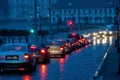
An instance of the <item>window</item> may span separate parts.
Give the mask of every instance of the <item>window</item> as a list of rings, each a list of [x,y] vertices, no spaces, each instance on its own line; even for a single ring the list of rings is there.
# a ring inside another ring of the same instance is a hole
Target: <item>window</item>
[[[22,51],[26,51],[26,46],[24,45],[6,45],[2,47],[1,51],[10,51],[8,52],[15,51],[13,52]]]

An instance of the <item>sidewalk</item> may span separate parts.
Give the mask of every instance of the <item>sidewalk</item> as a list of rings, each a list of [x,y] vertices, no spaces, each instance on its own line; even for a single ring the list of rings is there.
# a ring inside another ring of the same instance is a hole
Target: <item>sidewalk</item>
[[[113,43],[109,51],[108,50],[108,54],[102,65],[98,75],[100,77],[102,77],[102,80],[120,80],[120,75],[117,74],[118,70],[119,62],[119,54],[118,54],[116,49],[117,49],[114,45]]]

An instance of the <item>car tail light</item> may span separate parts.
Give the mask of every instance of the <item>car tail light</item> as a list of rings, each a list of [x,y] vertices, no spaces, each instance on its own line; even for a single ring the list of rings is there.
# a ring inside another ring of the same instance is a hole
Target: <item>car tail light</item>
[[[68,46],[67,42],[66,45],[67,46]]]
[[[60,50],[63,51],[64,49],[63,45],[62,47],[61,45]]]
[[[46,52],[46,50],[45,49],[42,49],[41,48],[40,53],[45,54]]]
[[[86,39],[83,38],[82,40],[84,41]]]
[[[78,41],[81,42],[81,40]]]
[[[25,59],[30,59],[31,57],[31,55],[27,53],[25,53],[24,56]]]
[[[36,48],[36,46],[30,46],[30,50],[35,50]]]

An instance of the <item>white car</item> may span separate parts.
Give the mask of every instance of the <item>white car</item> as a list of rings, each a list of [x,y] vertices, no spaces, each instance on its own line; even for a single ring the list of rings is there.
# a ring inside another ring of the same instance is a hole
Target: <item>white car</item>
[[[29,47],[27,43],[6,43],[8,44],[4,44],[1,48],[0,53],[0,68],[1,72],[4,70],[27,70],[32,71],[36,69],[36,60],[33,53],[31,52],[30,51]]]
[[[65,55],[65,51],[63,42],[60,40],[56,40],[54,41],[50,41],[46,42],[46,46],[50,49],[47,50],[50,52],[50,57],[63,57],[64,59]]]

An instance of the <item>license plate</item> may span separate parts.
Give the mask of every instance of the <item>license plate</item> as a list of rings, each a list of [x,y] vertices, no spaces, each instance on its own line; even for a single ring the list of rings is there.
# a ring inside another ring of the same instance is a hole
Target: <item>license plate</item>
[[[6,60],[18,60],[20,58],[16,55],[7,55],[6,58]]]

